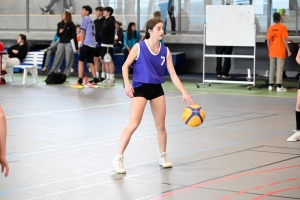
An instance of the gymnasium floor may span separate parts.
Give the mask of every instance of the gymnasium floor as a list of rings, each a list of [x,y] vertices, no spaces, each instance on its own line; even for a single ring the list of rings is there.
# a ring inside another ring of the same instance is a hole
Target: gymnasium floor
[[[125,154],[126,176],[113,173],[109,163],[116,153],[120,133],[128,122],[130,105],[130,100],[124,93],[121,80],[117,80],[117,85],[113,88],[107,88],[78,90],[69,88],[69,84],[74,82],[77,78],[71,78],[69,83],[57,86],[49,86],[44,83],[21,85],[21,74],[17,74],[15,83],[0,86],[0,103],[6,112],[8,127],[7,156],[11,170],[8,179],[0,173],[0,200],[34,199],[73,200],[107,200],[140,200],[144,199],[189,200],[267,200],[300,199],[300,142],[285,142],[295,128],[295,114],[296,90],[281,93],[255,88],[248,92],[245,86],[224,84],[202,85],[200,89],[195,87],[195,83],[183,83],[196,103],[201,105],[206,111],[207,117],[203,125],[197,128],[189,128],[181,121],[181,113],[185,105],[181,105],[181,95],[170,82],[164,84],[167,102],[167,116],[166,123],[168,134],[168,155],[173,164],[172,169],[163,169],[158,166],[158,149],[156,139],[156,133],[149,105],[147,106],[140,126],[134,135]],[[45,78],[40,75],[40,81]]]

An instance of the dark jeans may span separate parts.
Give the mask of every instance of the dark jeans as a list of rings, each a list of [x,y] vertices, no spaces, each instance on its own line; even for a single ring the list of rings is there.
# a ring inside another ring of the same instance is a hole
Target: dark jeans
[[[169,11],[168,12],[171,24],[171,31],[176,31],[176,20],[173,14],[173,12]]]
[[[229,76],[229,72],[231,67],[231,58],[224,58],[224,63],[222,68],[222,59],[221,57],[217,57],[217,64],[216,69],[217,75],[220,75]],[[216,46],[215,50],[216,52],[216,54],[220,54],[231,55],[233,50],[233,47],[229,46]]]

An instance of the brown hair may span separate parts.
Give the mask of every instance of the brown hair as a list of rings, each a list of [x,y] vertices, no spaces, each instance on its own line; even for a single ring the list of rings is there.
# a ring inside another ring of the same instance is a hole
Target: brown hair
[[[151,30],[153,30],[153,28],[157,25],[155,24],[162,23],[164,22],[160,19],[154,18],[149,20],[148,20],[146,24],[146,35],[144,36],[147,36],[143,39],[149,39],[150,37],[150,33],[148,32],[149,28]]]
[[[80,24],[76,24],[76,28],[81,28],[81,25]]]
[[[158,19],[162,19],[162,16],[160,11],[155,11],[154,14],[154,18]]]
[[[118,21],[114,22],[117,24],[118,24],[119,27],[123,26],[122,25],[122,23]]]
[[[64,12],[65,14],[65,20],[63,20],[67,23],[71,23],[72,21],[72,16],[70,12],[66,11]]]

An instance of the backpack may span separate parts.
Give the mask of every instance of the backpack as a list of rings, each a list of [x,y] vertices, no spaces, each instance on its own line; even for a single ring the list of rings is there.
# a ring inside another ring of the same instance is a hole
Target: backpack
[[[48,84],[61,84],[65,82],[67,77],[66,76],[65,74],[61,73],[57,73],[51,72],[47,77],[45,81],[47,85]]]

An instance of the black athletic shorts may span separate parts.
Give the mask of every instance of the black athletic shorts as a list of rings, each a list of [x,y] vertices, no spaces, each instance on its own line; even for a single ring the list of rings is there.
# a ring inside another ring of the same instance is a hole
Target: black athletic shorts
[[[98,43],[94,52],[94,57],[100,57],[101,55],[101,45],[99,44]]]
[[[83,62],[86,60],[87,60],[87,63],[94,63],[94,54],[95,48],[89,46],[83,45],[80,49],[80,51],[79,60]]]
[[[101,54],[100,55],[102,60],[104,60],[104,57],[106,53],[109,53],[111,57],[111,59],[113,59],[113,44],[112,47],[101,46],[101,52],[100,50]],[[110,61],[112,62],[112,60]]]
[[[164,95],[164,92],[162,87],[161,84],[144,84],[136,88],[134,88],[134,97],[143,97],[148,100],[151,100]]]

